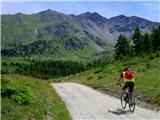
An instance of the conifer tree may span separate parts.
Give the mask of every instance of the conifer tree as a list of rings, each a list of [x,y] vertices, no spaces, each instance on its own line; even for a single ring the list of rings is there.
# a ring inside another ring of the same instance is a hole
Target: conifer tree
[[[152,32],[152,35],[151,35],[153,39],[153,46],[155,51],[159,50],[160,52],[160,24],[156,29],[154,28]]]
[[[140,42],[142,42],[142,38],[140,29],[141,28],[137,27],[134,32],[133,37],[133,42],[134,46],[133,47],[135,51],[136,54],[139,54],[141,51],[141,47]]]
[[[125,57],[130,56],[131,48],[127,39],[124,35],[120,35],[118,38],[117,42],[115,46],[115,59],[123,59]]]
[[[151,53],[152,51],[152,44],[150,35],[147,33],[145,33],[144,36],[143,49],[145,53]]]

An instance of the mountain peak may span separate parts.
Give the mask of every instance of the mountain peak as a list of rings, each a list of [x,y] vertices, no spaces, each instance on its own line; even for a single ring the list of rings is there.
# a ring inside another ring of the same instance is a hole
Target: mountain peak
[[[99,16],[99,17],[103,17],[104,18],[104,17],[99,14],[99,13],[95,12],[92,13],[88,11],[88,12],[83,13],[77,16],[85,16],[85,17],[91,17],[91,16]],[[105,18],[106,19],[106,18]]]
[[[107,21],[107,19],[96,12],[93,13],[89,16],[90,20],[91,20],[96,23],[97,26],[101,26],[103,24]]]
[[[38,13],[40,15],[48,15],[46,14],[52,15],[52,13],[53,13],[51,9],[47,9],[49,10],[45,10]]]
[[[86,18],[92,14],[91,12],[87,11],[87,12],[79,14],[78,17],[85,17]]]
[[[129,18],[141,21],[148,21],[149,23],[149,20],[139,17],[135,16],[132,16]],[[150,22],[151,22],[151,21],[150,20]]]
[[[90,14],[95,15],[101,16],[99,13],[95,12],[94,12]]]
[[[61,13],[56,11],[54,11],[50,9],[47,10],[43,11],[38,13],[39,17],[40,15],[40,20],[41,22],[45,22],[45,21],[49,20],[49,21],[54,19],[59,20],[63,19],[64,16],[66,16]]]
[[[92,12],[85,12],[87,13],[83,13],[79,15],[78,14],[78,18],[81,20],[84,19],[88,19],[95,23],[97,26],[101,26],[103,24],[107,21],[107,19],[99,14],[100,13],[95,12],[91,13]]]
[[[39,12],[39,14],[58,14],[59,12],[51,10],[52,9],[49,9]]]
[[[123,15],[120,15],[112,17],[111,16],[110,20],[115,20],[120,19],[129,18],[127,16]]]
[[[123,15],[120,15],[116,17],[122,18],[126,18],[128,16]]]
[[[24,13],[19,13],[21,12],[14,14],[16,15],[22,15]]]
[[[51,9],[47,9],[46,12],[52,12],[52,10]]]

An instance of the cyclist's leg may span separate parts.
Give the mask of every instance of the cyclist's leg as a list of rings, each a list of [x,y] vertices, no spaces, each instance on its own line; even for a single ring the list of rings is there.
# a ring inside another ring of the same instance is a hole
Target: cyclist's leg
[[[129,82],[128,86],[129,84],[128,98],[129,96],[129,103],[132,103],[131,99],[134,88],[134,82]]]
[[[128,82],[126,82],[124,86],[122,88],[122,93],[123,95],[126,91],[126,90],[129,86],[128,87]],[[124,99],[126,102],[128,95],[128,94],[125,94]]]
[[[124,86],[122,88],[122,93],[123,95],[128,87],[127,81]]]
[[[134,88],[134,82],[129,82],[128,85],[129,91],[128,92],[129,96],[131,96],[133,92]]]

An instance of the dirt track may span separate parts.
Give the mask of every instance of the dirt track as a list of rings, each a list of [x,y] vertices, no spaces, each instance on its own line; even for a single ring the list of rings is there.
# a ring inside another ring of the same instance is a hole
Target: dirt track
[[[51,85],[55,88],[57,92],[63,100],[65,103],[70,113],[73,120],[113,120],[111,119],[120,120],[145,120],[160,120],[160,112],[156,112],[149,110],[136,106],[136,109],[134,113],[132,115],[132,113],[128,111],[128,105],[125,111],[121,108],[120,101],[119,99],[115,98],[105,94],[101,93],[86,86],[74,83],[52,83]]]

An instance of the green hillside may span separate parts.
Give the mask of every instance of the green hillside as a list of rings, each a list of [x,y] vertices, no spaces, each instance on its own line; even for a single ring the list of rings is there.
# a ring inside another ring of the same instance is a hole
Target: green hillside
[[[53,39],[52,38],[51,34],[54,34],[52,30],[56,28],[53,27],[60,27],[64,25],[64,27],[69,27],[71,28],[67,30],[71,32],[73,32],[70,30],[81,30],[81,26],[77,22],[72,20],[70,17],[66,18],[66,16],[62,14],[55,12],[50,11],[46,11],[36,14],[28,15],[19,13],[14,15],[2,15],[2,41],[5,42],[1,44],[5,47],[6,45],[7,47],[11,46],[13,47],[21,45],[26,45],[40,39],[47,40]],[[61,19],[60,21],[57,17],[60,17]],[[64,34],[66,34],[62,32],[64,31],[60,31]],[[60,32],[59,30],[58,32]],[[65,32],[67,32],[66,30]],[[55,37],[57,36],[53,36]]]
[[[103,50],[102,46],[105,45],[103,41],[98,37],[91,34],[88,36],[84,33],[85,29],[81,24],[70,16],[55,11],[47,10],[48,11],[43,11],[39,13],[35,14],[28,15],[19,13],[14,15],[2,15],[2,47],[1,45],[2,51],[2,56],[13,57],[26,57],[38,59],[42,57],[43,56],[47,58],[58,59],[68,59],[79,60],[82,58],[90,58],[92,54]]]
[[[29,119],[40,120],[48,119],[57,120],[69,120],[71,119],[69,113],[65,107],[63,102],[62,102],[60,98],[55,91],[48,82],[37,79],[30,77],[23,76],[17,75],[2,75],[1,82],[1,119],[4,120],[25,120],[23,119],[31,120]]]

